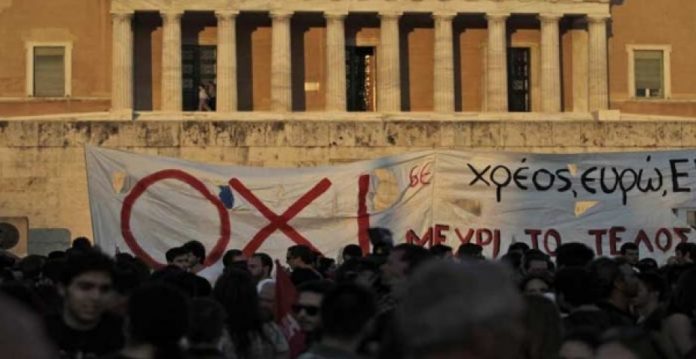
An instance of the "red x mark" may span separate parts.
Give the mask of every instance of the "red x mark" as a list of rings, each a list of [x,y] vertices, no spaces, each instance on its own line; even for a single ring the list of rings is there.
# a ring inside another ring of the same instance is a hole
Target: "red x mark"
[[[331,181],[326,178],[323,179],[293,204],[282,214],[278,215],[272,211],[264,204],[243,184],[237,178],[232,178],[229,182],[230,186],[256,208],[258,209],[260,213],[270,221],[268,225],[261,229],[245,247],[243,250],[244,255],[249,256],[253,254],[261,245],[274,231],[279,230],[286,234],[295,243],[308,246],[315,251],[318,251],[309,241],[288,224],[288,221],[294,217],[307,206],[326,191],[331,185]]]

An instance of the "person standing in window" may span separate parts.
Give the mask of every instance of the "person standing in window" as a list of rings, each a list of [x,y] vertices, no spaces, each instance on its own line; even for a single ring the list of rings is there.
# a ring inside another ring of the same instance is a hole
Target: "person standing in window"
[[[211,111],[211,109],[208,102],[209,102],[209,96],[207,91],[204,85],[201,83],[198,87],[199,91],[198,92],[198,97],[199,101],[198,106],[198,111]]]

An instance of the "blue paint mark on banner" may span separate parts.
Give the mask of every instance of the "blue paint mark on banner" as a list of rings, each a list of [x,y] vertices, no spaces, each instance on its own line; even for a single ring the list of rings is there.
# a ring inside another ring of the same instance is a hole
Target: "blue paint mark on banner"
[[[218,195],[219,198],[224,205],[227,209],[232,209],[234,205],[234,197],[230,188],[231,187],[224,185],[226,186],[219,186],[220,191]]]

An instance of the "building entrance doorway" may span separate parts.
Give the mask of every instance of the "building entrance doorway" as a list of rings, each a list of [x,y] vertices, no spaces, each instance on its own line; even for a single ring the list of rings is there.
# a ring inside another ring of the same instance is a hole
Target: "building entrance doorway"
[[[199,99],[198,86],[202,84],[205,85],[216,82],[216,46],[212,45],[182,45],[182,71],[183,77],[182,81],[183,97],[183,107],[184,111],[194,111],[198,110]],[[214,109],[214,104],[210,106]]]
[[[531,110],[530,91],[530,48],[522,47],[513,47],[508,49],[508,110],[511,112],[528,112]]]
[[[349,46],[346,49],[346,63],[347,111],[375,111],[376,87],[376,75],[375,47]]]

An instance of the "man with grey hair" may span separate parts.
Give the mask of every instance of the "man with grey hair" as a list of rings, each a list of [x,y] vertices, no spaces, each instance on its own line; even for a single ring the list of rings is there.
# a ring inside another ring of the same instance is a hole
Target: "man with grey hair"
[[[452,358],[479,358],[494,359],[513,358],[519,353],[522,336],[522,321],[523,303],[511,279],[511,275],[499,264],[480,262],[459,263],[439,261],[429,263],[416,271],[407,286],[406,291],[409,295],[404,297],[397,307],[395,327],[399,332],[398,342],[405,346],[403,358],[443,359]]]

